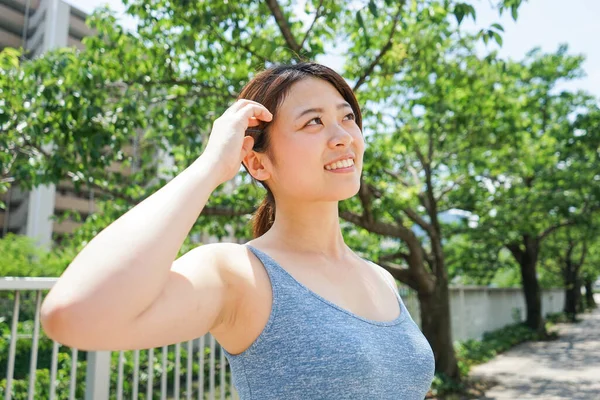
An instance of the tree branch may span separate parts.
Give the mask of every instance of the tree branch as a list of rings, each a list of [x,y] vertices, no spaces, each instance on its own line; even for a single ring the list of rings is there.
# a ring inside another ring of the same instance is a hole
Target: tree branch
[[[291,31],[289,24],[284,15],[277,0],[266,0],[266,3],[275,19],[278,26],[288,46],[296,53],[300,53],[301,47],[296,41]]]
[[[440,195],[435,199],[437,203],[438,202],[448,193],[452,191],[456,186],[464,182],[465,178],[464,174],[463,176],[459,177],[456,181],[455,180],[451,186],[441,192]]]
[[[409,187],[410,187],[409,183],[400,176],[400,174],[394,172],[385,168],[384,167],[383,172],[386,174],[390,176],[399,182],[404,186],[408,188]]]
[[[428,162],[431,163],[433,159],[434,148],[433,129],[433,124],[428,131]]]
[[[567,221],[550,227],[543,232],[538,238],[540,242],[542,241],[549,235],[556,230],[562,227],[576,225],[576,221]]]
[[[402,258],[408,262],[410,255],[401,251],[396,253],[383,255],[378,258],[379,261],[385,262],[392,261],[398,258]]]
[[[409,218],[409,219],[418,225],[427,232],[430,236],[434,235],[433,228],[431,224],[426,222],[419,214],[409,207],[401,208],[401,209]]]
[[[412,240],[414,233],[405,227],[399,226],[377,221],[367,222],[364,217],[355,213],[348,211],[342,211],[339,216],[345,220],[370,231],[370,232],[390,237],[398,238],[407,242]]]
[[[396,32],[396,28],[402,12],[402,9],[404,5],[404,1],[400,1],[398,8],[393,20],[393,24],[387,41],[385,45],[381,49],[379,53],[375,58],[363,72],[355,84],[353,88],[355,92],[366,82],[366,80],[373,71],[374,69],[379,63],[383,57],[392,47],[393,43],[392,44],[393,37]]]
[[[430,164],[428,164],[428,160],[426,160],[422,152],[421,151],[419,146],[417,142],[415,141],[413,141],[413,147],[418,159],[424,169],[425,168]]]
[[[208,26],[215,35],[219,37],[219,39],[230,46],[234,49],[238,47],[242,48],[255,57],[260,59],[264,62],[270,60],[261,54],[260,54],[253,50],[247,45],[243,43],[239,42],[234,42],[230,41],[225,37],[216,29],[215,30],[212,26]]]
[[[582,251],[581,256],[578,263],[577,264],[577,268],[581,268],[585,260],[587,254],[588,248],[587,244],[589,240],[585,239],[583,241],[583,247]]]
[[[516,242],[512,243],[510,243],[504,246],[512,253],[513,256],[519,264],[521,264],[524,256],[524,252],[525,251],[521,250],[520,245]]]
[[[396,279],[407,285],[413,289],[419,291],[419,282],[415,278],[413,274],[408,269],[400,267],[401,266],[379,259],[378,258],[377,264],[386,270]]]
[[[361,204],[363,208],[363,214],[362,216],[365,221],[370,224],[374,221],[371,205],[372,205],[372,195],[368,185],[361,176],[361,183],[360,188],[358,194]]]
[[[320,19],[323,4],[324,0],[320,0],[315,16],[311,24],[300,43],[299,48],[302,49],[304,44],[308,37],[316,22],[319,17]]]

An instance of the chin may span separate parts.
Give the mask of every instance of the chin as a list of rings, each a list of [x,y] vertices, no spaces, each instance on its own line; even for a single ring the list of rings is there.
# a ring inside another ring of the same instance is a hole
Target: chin
[[[334,194],[332,191],[333,198],[330,200],[335,201],[342,201],[353,197],[358,194],[358,193],[360,189],[360,181],[358,181],[356,185],[349,186],[342,189],[343,188],[338,188],[335,192]]]

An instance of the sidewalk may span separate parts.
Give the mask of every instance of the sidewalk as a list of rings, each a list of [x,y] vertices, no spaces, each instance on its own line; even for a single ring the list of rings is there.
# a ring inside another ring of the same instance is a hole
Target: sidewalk
[[[517,346],[487,363],[472,368],[471,376],[497,380],[499,384],[491,388],[481,400],[515,400],[528,399],[551,400],[600,400],[600,307],[593,312],[579,315],[583,322],[576,324],[558,324],[560,338],[556,341],[527,343]],[[596,301],[600,304],[600,298],[596,294]]]

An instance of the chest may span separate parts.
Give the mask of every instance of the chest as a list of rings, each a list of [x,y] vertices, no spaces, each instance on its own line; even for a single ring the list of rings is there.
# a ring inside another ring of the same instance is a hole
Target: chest
[[[299,388],[310,391],[305,398],[330,398],[335,392],[336,398],[422,399],[430,386],[434,371],[434,358],[429,344],[411,319],[405,319],[397,325],[385,327],[368,325],[361,321],[347,318],[340,314],[331,313],[324,309],[322,314],[306,313],[307,319],[298,324],[280,318],[269,334],[251,353],[253,362],[245,362],[248,375],[260,374],[259,369],[269,369],[269,380],[278,381],[277,389],[283,397]],[[256,385],[253,391],[261,398],[272,394],[273,386],[265,383]],[[268,368],[274,356],[278,360],[276,368]],[[295,314],[302,319],[302,312]],[[264,389],[265,393],[256,392]]]
[[[394,290],[381,273],[363,261],[363,264],[347,265],[344,271],[324,268],[318,271],[313,268],[306,268],[304,264],[288,262],[285,269],[278,270],[279,279],[288,286],[279,295],[285,297],[287,292],[294,292],[306,295],[329,308],[337,308],[338,313],[374,321],[392,321],[400,315],[401,310]],[[269,276],[260,260],[251,260],[253,279],[248,279],[251,283],[238,306],[231,324],[221,331],[213,333],[221,345],[232,354],[238,354],[244,351],[257,339],[267,324],[273,310],[273,292]]]

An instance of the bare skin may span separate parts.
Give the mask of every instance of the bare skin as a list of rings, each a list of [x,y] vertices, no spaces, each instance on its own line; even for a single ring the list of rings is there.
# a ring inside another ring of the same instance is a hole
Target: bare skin
[[[276,243],[270,244],[258,239],[247,243],[269,255],[296,280],[321,297],[354,314],[370,320],[379,321],[392,321],[400,315],[400,308],[396,297],[393,292],[395,283],[390,274],[382,268],[368,263],[354,255],[342,263],[324,264],[321,257],[302,255],[279,250]],[[245,249],[238,254],[242,263],[250,262],[250,266],[244,279],[245,293],[228,319],[210,331],[222,347],[232,354],[239,354],[246,350],[257,338],[264,329],[270,316],[273,299],[269,276],[259,260],[250,250]]]
[[[249,243],[275,258],[291,275],[321,296],[358,315],[375,320],[392,320],[398,316],[399,306],[389,286],[395,284],[389,273],[360,259],[344,242],[339,224],[338,202],[356,194],[360,186],[364,141],[349,106],[337,107],[346,102],[333,86],[319,79],[308,78],[295,84],[281,106],[272,125],[272,143],[275,162],[263,154],[252,151],[253,139],[243,134],[247,128],[258,124],[257,120],[271,121],[272,115],[263,105],[247,100],[238,101],[216,120],[204,153],[190,166],[165,186],[121,217],[95,237],[72,262],[46,298],[42,307],[42,325],[48,335],[61,343],[82,349],[98,350],[141,349],[190,340],[210,331],[227,350],[235,354],[247,348],[263,329],[270,312],[272,300],[269,279],[259,260],[244,246],[231,243],[202,245],[175,260],[179,248],[214,189],[235,176],[242,160],[255,178],[266,182],[274,193],[277,210],[274,226],[265,234]],[[345,174],[325,170],[325,165],[341,156],[353,154],[354,168]],[[310,108],[323,109],[297,118],[301,112]]]

